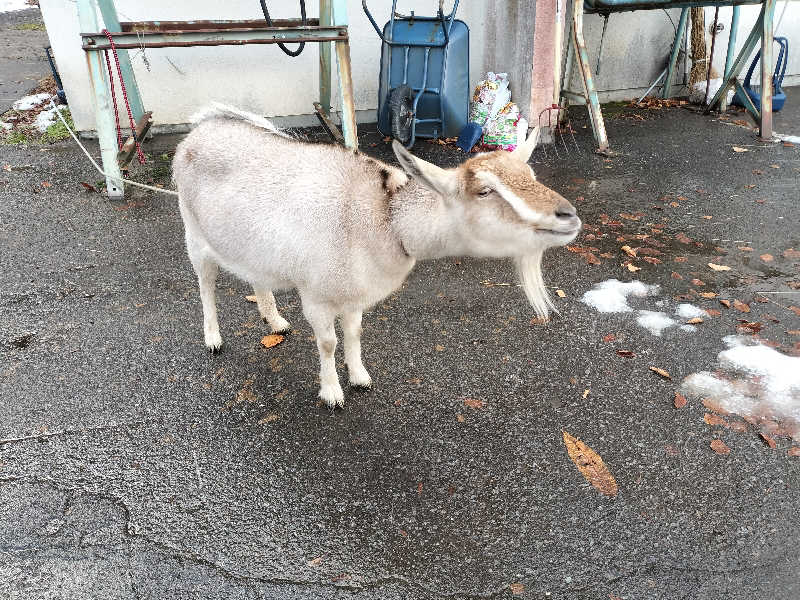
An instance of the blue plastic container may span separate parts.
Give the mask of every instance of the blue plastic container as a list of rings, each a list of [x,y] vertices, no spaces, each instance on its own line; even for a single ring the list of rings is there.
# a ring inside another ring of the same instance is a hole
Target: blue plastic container
[[[772,108],[773,112],[777,112],[781,110],[786,100],[786,95],[782,89],[782,85],[788,60],[788,40],[784,37],[775,37],[774,40],[780,47],[775,69],[772,78],[773,95],[772,100]],[[760,108],[761,98],[760,93],[754,90],[751,85],[751,78],[755,67],[759,62],[761,52],[759,49],[747,72],[745,80],[742,86],[756,108]],[[731,104],[741,106],[745,106],[744,99],[740,97],[741,92],[737,90]]]

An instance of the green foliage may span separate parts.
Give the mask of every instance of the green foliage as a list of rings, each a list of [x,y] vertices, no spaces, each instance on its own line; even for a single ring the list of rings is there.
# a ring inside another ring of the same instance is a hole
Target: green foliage
[[[27,31],[45,31],[46,29],[44,23],[38,22],[40,23],[25,23],[16,25],[12,28],[16,30]]]
[[[47,129],[42,135],[39,141],[42,143],[54,143],[69,138],[70,135],[67,129],[58,117],[56,115],[56,121],[51,125]],[[74,124],[69,109],[65,109],[61,111],[61,113],[71,130],[74,130]]]

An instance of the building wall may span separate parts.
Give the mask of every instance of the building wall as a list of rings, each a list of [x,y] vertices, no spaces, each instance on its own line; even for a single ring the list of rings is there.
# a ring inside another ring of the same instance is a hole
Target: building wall
[[[150,49],[145,52],[151,69],[147,70],[140,51],[130,51],[145,108],[153,110],[156,125],[187,123],[191,114],[210,101],[226,102],[268,116],[303,115],[294,122],[313,125],[312,104],[318,97],[318,49],[310,43],[298,58],[289,58],[273,45]],[[547,48],[545,58],[534,60],[534,26],[536,7],[554,0],[462,0],[457,16],[470,26],[470,86],[474,86],[488,70],[510,72],[513,97],[527,116],[531,109],[531,88],[537,89],[536,75],[543,81],[539,69],[548,69],[553,47]],[[661,71],[671,44],[674,29],[663,11],[643,11],[611,15],[606,32],[600,70],[596,77],[602,99],[628,99],[642,92]],[[85,54],[81,49],[75,0],[39,0],[76,126],[81,130],[93,130],[94,118]],[[115,0],[120,20],[258,19],[262,17],[258,0],[233,0],[223,4],[213,0]],[[355,101],[361,120],[375,121],[380,51],[380,41],[362,11],[360,0],[348,0]],[[781,28],[793,32],[793,53],[788,73],[800,74],[800,2],[790,5]],[[585,31],[593,66],[595,66],[603,18],[588,14],[585,19]],[[438,3],[433,0],[400,0],[397,11],[431,15]],[[297,17],[300,12],[295,1],[268,1],[273,18]],[[379,24],[389,19],[389,0],[371,0],[369,4]],[[745,36],[751,8],[743,9],[740,40]],[[332,99],[335,106],[340,102],[334,66]],[[317,2],[308,0],[309,17],[319,16]],[[717,55],[724,61],[725,46],[723,42]],[[679,11],[669,11],[676,23]],[[574,80],[572,89],[579,89],[580,81]]]

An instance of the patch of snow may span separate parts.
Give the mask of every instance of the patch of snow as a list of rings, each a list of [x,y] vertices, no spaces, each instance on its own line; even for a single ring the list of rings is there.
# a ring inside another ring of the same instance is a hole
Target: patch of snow
[[[26,2],[26,0],[0,0],[0,12],[6,12],[22,10],[26,9],[35,8]]]
[[[686,332],[695,332],[697,328],[693,325],[687,324],[682,324],[679,329]]]
[[[793,357],[782,354],[771,348],[741,336],[727,336],[723,340],[729,348],[718,354],[718,371],[714,373],[704,371],[690,375],[682,382],[681,389],[683,394],[707,398],[726,410],[744,417],[759,419],[781,421],[795,439],[800,439],[800,357]]]
[[[38,114],[34,124],[37,129],[42,133],[46,131],[49,126],[56,122],[57,118],[56,111],[62,110],[67,107],[64,105],[60,105],[53,108],[43,111]]]
[[[778,139],[787,142],[798,144],[800,144],[800,136],[788,135],[781,134],[775,133],[774,136]]]
[[[10,130],[13,126],[11,123],[7,123],[2,121],[0,121],[0,129],[6,130]]]
[[[13,103],[13,109],[18,110],[30,110],[39,106],[51,98],[51,95],[47,93],[40,93],[21,98]]]
[[[648,285],[639,281],[621,282],[615,278],[595,285],[593,289],[586,292],[581,298],[581,302],[590,306],[603,313],[618,312],[633,312],[627,301],[628,296],[643,297],[657,293],[659,285]]]
[[[695,318],[704,318],[708,317],[708,313],[704,310],[697,307],[691,304],[686,303],[682,303],[675,309],[675,315],[679,317],[688,319]]]
[[[644,328],[649,330],[654,336],[661,336],[663,330],[668,328],[676,324],[676,321],[667,316],[666,313],[646,310],[638,310],[637,324]]]

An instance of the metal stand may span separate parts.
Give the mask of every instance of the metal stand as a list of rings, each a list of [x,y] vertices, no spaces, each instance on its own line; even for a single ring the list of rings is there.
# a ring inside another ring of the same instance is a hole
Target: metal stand
[[[315,111],[324,124],[338,133],[338,128],[330,121],[331,59],[330,42],[335,42],[339,81],[342,99],[341,114],[342,133],[338,136],[349,149],[357,150],[357,134],[351,70],[346,0],[320,0],[320,20],[308,19],[304,26],[299,19],[273,20],[273,26],[267,27],[263,20],[245,21],[148,21],[120,23],[112,0],[77,0],[83,49],[86,53],[95,106],[97,130],[109,198],[123,198],[124,190],[119,160],[123,160],[134,141],[131,137],[118,158],[118,152],[114,112],[102,52],[112,47],[105,35],[100,32],[94,4],[99,7],[105,26],[113,37],[137,131],[149,125],[149,114],[145,112],[128,55],[127,49],[257,44],[272,44],[280,42],[314,42],[320,44],[320,101],[315,104]]]
[[[671,53],[662,95],[665,99],[669,97],[680,48],[685,33],[688,16],[689,6],[723,6],[733,4],[734,11],[729,40],[729,45],[725,71],[725,81],[708,105],[706,113],[719,106],[724,111],[727,92],[733,85],[739,91],[747,108],[760,123],[760,138],[765,141],[772,138],[772,65],[773,19],[776,0],[763,0],[757,3],[751,0],[713,1],[703,2],[674,2],[682,11]],[[583,34],[584,0],[572,0],[571,18],[567,24],[572,43],[568,48],[567,61],[562,80],[559,105],[568,107],[570,101],[577,104],[585,104],[588,109],[598,153],[607,154],[610,150]],[[761,61],[761,110],[753,106],[738,80],[738,76],[760,37],[762,46]],[[736,37],[740,4],[756,4],[762,4],[761,12],[736,60],[731,63]],[[603,6],[602,11],[617,12],[635,10],[670,8],[673,3],[666,1],[650,7],[635,0],[629,2]],[[581,73],[583,85],[583,94],[568,90],[565,86],[569,84],[573,57]]]

